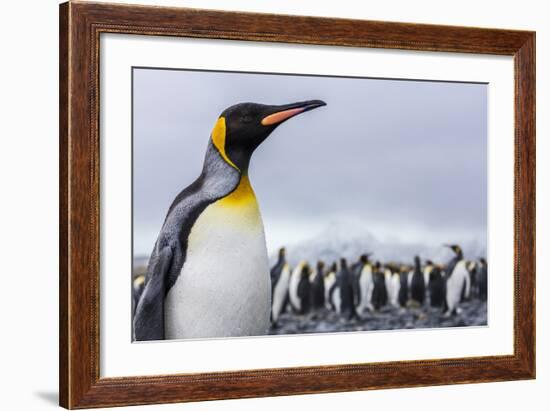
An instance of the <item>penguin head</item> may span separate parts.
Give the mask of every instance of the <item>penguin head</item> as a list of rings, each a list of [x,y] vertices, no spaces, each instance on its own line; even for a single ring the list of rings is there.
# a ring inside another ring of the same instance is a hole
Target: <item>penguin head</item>
[[[369,256],[373,253],[365,253],[360,256],[360,262],[364,263],[362,264],[367,264],[369,261]]]
[[[139,290],[140,288],[140,287],[144,286],[146,278],[145,275],[141,274],[143,275],[138,275],[133,281],[133,286],[135,290]]]
[[[340,258],[340,264],[341,270],[343,270],[347,269],[347,262],[346,258]]]
[[[445,246],[451,249],[457,256],[461,256],[463,252],[460,246],[455,244],[446,244]]]
[[[318,271],[322,271],[323,270],[325,265],[323,261],[319,260],[317,263],[317,267]]]
[[[285,258],[286,254],[286,249],[285,247],[281,247],[279,250],[279,259],[281,259],[281,260]]]
[[[481,257],[480,256],[479,260],[482,266],[486,266],[487,264],[487,262],[485,258]]]
[[[269,105],[253,103],[242,103],[231,106],[223,111],[217,121],[211,135],[212,142],[226,162],[241,172],[246,172],[252,153],[280,124],[297,115],[325,105],[327,104],[320,100],[311,100],[282,105]]]

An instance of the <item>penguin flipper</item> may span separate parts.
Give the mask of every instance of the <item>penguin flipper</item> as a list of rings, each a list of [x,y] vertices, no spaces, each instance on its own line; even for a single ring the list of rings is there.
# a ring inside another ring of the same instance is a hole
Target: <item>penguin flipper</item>
[[[353,275],[352,280],[353,303],[353,305],[359,305],[361,300],[361,292],[359,282],[359,275]]]
[[[167,278],[172,262],[173,253],[171,247],[167,246],[160,251],[155,258],[154,262],[151,266],[148,275],[148,280],[137,306],[134,321],[134,336],[136,341],[161,340],[165,338],[164,327],[164,302]]]

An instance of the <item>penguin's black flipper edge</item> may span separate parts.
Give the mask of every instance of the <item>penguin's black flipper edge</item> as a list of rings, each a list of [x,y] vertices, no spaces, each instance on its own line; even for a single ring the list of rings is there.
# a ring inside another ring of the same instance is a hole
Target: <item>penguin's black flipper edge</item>
[[[164,300],[168,273],[171,266],[173,253],[171,247],[167,246],[158,253],[148,273],[148,280],[137,306],[134,321],[134,336],[136,341],[141,341],[162,340],[165,338],[164,331]]]
[[[356,305],[360,304],[361,298],[361,293],[359,281],[360,275],[361,274],[359,271],[359,275],[353,275],[352,282],[352,289],[354,298],[353,299],[354,305]]]

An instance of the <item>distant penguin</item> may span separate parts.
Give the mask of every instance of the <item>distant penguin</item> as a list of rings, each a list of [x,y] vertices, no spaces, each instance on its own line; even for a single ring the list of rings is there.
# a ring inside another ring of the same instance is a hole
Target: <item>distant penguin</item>
[[[272,291],[272,310],[271,314],[272,324],[276,327],[279,316],[285,309],[288,302],[288,294],[290,275],[290,269],[285,257],[285,249],[281,248],[279,251],[279,256],[276,265],[271,269]]]
[[[399,272],[400,278],[400,284],[398,296],[398,302],[401,307],[405,307],[407,304],[409,296],[409,272],[407,267],[402,265]]]
[[[427,286],[429,283],[429,277],[430,273],[433,268],[434,265],[432,261],[430,260],[426,260],[426,263],[423,270],[424,282],[425,285]]]
[[[270,275],[272,288],[272,296],[274,292],[275,286],[279,279],[283,268],[286,263],[286,251],[284,247],[279,249],[277,261],[270,271]]]
[[[310,278],[312,278],[313,271],[310,266],[306,263],[303,268],[301,275],[300,281],[298,285],[298,295],[301,301],[301,309],[298,314],[305,314],[309,312],[311,308],[311,287]]]
[[[339,287],[341,302],[340,312],[343,317],[348,320],[352,319],[356,317],[353,288],[353,282],[354,280],[350,271],[347,264],[347,260],[345,258],[341,258],[340,263],[340,271],[338,272],[337,279]]]
[[[385,285],[387,296],[387,301],[385,302],[389,302],[390,298],[390,290],[391,284],[392,270],[387,264],[384,268],[384,273]]]
[[[394,268],[391,275],[388,288],[388,295],[389,303],[394,307],[399,307],[399,294],[401,282],[400,275],[398,271]]]
[[[470,276],[470,295],[473,296],[477,296],[478,294],[478,283],[477,278],[478,266],[477,262],[473,261],[468,261],[466,265]]]
[[[133,324],[133,335],[136,340],[149,340],[265,335],[270,327],[271,297],[270,273],[263,225],[257,201],[248,176],[249,164],[253,152],[280,124],[294,116],[325,105],[322,101],[314,100],[279,106],[250,103],[237,104],[224,110],[217,120],[211,133],[201,174],[193,183],[177,195],[169,209],[155,244],[148,264],[145,287],[137,306]]]
[[[361,271],[359,275],[359,287],[358,285],[359,293],[359,300],[356,309],[359,316],[367,311],[373,311],[372,298],[374,287],[373,267],[371,263],[367,260],[363,266]]]
[[[324,281],[325,295],[325,307],[330,310],[335,311],[339,311],[339,300],[340,302],[339,289],[336,293],[337,287],[337,282],[336,278],[337,270],[337,264],[333,263],[325,275]],[[336,305],[335,297],[338,296],[338,308]]]
[[[446,289],[446,280],[442,272],[441,267],[437,266],[430,261],[428,261],[424,272],[428,272],[428,287],[430,303],[430,306],[435,307],[443,307],[445,299]]]
[[[350,268],[353,278],[354,305],[358,306],[360,304],[361,296],[360,278],[363,268],[369,261],[369,257],[372,253],[366,253],[361,255],[358,261],[353,264]]]
[[[483,258],[479,258],[479,268],[478,279],[479,291],[478,295],[481,300],[486,301],[488,297],[488,270],[487,261]]]
[[[324,272],[324,264],[322,261],[318,261],[315,273],[311,282],[311,308],[315,310],[321,309],[324,307],[325,301]]]
[[[413,274],[411,279],[410,290],[410,296],[412,301],[417,304],[423,306],[425,300],[426,290],[424,279],[424,276],[421,270],[420,263],[420,258],[417,256],[415,256],[414,261],[414,269]]]
[[[463,298],[468,298],[470,291],[470,276],[466,266],[466,262],[464,259],[462,249],[457,245],[447,245],[455,253],[455,257],[448,263],[446,270],[447,274],[446,289],[446,302],[445,306],[446,310],[445,315],[449,316],[457,313],[459,304]]]
[[[372,304],[375,310],[379,310],[379,309],[387,304],[388,298],[388,292],[387,294],[385,275],[381,267],[380,262],[376,262],[374,266],[373,278],[374,282],[374,286],[372,296]]]
[[[144,289],[145,283],[145,275],[141,274],[135,277],[132,282],[132,313],[135,313],[135,309],[139,300]]]
[[[292,309],[297,314],[305,314],[309,308],[309,278],[310,270],[308,265],[305,261],[301,261],[292,272],[289,284],[289,298]]]

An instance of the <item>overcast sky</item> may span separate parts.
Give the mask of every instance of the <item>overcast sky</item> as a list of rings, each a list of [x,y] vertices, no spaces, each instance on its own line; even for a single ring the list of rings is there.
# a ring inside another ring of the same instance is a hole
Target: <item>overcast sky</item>
[[[282,125],[263,143],[253,156],[250,169],[250,178],[259,202],[265,227],[269,253],[284,244],[292,244],[314,236],[333,221],[362,221],[376,238],[431,243],[474,238],[485,243],[487,217],[487,86],[481,84],[234,73],[200,72],[179,70],[134,69],[133,175],[134,179],[134,249],[136,255],[149,255],[167,210],[174,197],[199,175],[211,129],[220,113],[228,106],[246,101],[270,104],[281,104],[310,99],[323,99],[328,105],[294,118]]]

